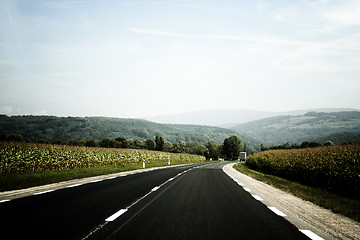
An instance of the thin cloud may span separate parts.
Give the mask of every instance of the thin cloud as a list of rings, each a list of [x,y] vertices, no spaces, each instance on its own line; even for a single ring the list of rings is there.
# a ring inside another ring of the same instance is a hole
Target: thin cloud
[[[306,45],[310,45],[311,43],[301,41],[284,39],[273,37],[266,38],[258,37],[249,37],[229,35],[221,35],[213,34],[205,35],[189,34],[185,34],[173,32],[144,29],[132,28],[127,28],[128,31],[141,34],[155,35],[171,37],[186,38],[210,39],[225,40],[239,41],[248,42],[254,42],[274,44],[297,45],[301,46]]]
[[[13,20],[12,15],[7,6],[5,6],[10,23],[11,26],[13,30],[17,41],[22,53],[24,53],[23,44],[20,38],[18,33],[17,28]]]

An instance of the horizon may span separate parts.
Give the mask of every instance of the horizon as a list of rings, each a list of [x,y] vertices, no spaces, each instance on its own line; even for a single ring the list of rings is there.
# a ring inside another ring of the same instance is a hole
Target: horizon
[[[125,118],[141,118],[217,109],[225,109],[276,112],[324,108],[345,108],[360,109],[360,34],[360,2],[355,0],[333,1],[324,0],[306,1],[287,1],[283,0],[261,1],[240,1],[231,0],[224,2],[196,0],[138,1],[117,1],[79,0],[51,1],[35,0],[30,2],[17,0],[2,0],[0,6],[0,114],[10,115],[95,116]]]
[[[262,113],[283,114],[287,113],[306,112],[311,112],[313,111],[319,113],[323,113],[355,111],[359,112],[360,109],[350,108],[339,108],[333,107],[335,108],[320,108],[302,109],[298,109],[283,111],[266,111],[251,109],[201,109],[192,111],[173,113],[169,114],[155,115],[139,117],[121,117],[113,116],[91,115],[82,116],[78,115],[51,115],[46,113],[42,114],[30,114],[32,113],[18,114],[11,115],[4,113],[0,113],[0,115],[5,115],[9,117],[24,116],[39,116],[60,117],[81,117],[85,118],[88,117],[94,117],[115,118],[134,119],[147,120],[153,118],[161,117],[165,117],[179,115],[203,112],[213,112],[217,111],[232,112],[239,112],[244,111]],[[304,114],[299,114],[302,115]]]

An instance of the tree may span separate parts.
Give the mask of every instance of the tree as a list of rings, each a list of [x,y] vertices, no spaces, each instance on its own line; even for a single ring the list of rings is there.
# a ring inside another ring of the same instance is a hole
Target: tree
[[[208,151],[205,154],[206,158],[208,159],[212,158],[210,159],[218,160],[218,159],[220,155],[219,148],[215,141],[210,141],[206,143],[205,142],[205,147],[206,147]]]
[[[241,141],[237,136],[233,135],[225,139],[223,145],[223,152],[225,159],[233,160],[237,160],[240,154],[241,148]]]
[[[163,151],[165,143],[165,141],[163,137],[161,136],[156,136],[155,141],[155,145],[156,145],[155,149],[159,151]]]
[[[155,150],[155,143],[151,140],[146,140],[145,143],[147,147],[148,150]]]

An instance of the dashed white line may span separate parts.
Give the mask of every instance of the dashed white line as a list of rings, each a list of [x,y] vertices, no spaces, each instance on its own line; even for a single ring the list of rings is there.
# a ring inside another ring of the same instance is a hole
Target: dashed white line
[[[10,199],[5,199],[7,200],[0,200],[0,203],[2,203],[10,201]]]
[[[55,191],[56,190],[49,190],[45,191],[39,192],[32,194],[35,195],[39,195],[51,192]]]
[[[269,209],[279,216],[285,217],[287,215],[285,214],[276,208],[274,207],[268,207]]]
[[[161,187],[157,186],[151,189],[152,192],[156,191]]]
[[[245,187],[244,190],[248,192],[251,192],[251,189]]]
[[[309,230],[299,230],[308,237],[313,240],[324,240],[324,239],[320,237],[311,231]]]
[[[260,201],[264,201],[263,200],[260,196],[256,195],[252,195],[252,198],[253,196],[256,200]]]
[[[169,180],[168,178],[168,182],[172,181],[173,179],[174,181],[174,178],[170,178]]]
[[[120,216],[125,213],[128,209],[122,209],[112,215],[106,219],[104,220],[108,222],[110,221],[113,221]]]

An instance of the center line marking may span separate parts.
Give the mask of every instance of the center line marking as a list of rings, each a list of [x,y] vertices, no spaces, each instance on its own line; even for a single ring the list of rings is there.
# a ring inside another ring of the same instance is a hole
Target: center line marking
[[[120,210],[106,219],[104,220],[108,222],[110,221],[113,221],[120,216],[125,213],[128,209],[122,209]]]
[[[159,189],[161,187],[158,186],[156,187],[154,187],[151,191],[153,192]]]
[[[285,214],[276,208],[274,207],[268,207],[269,209],[279,216],[285,217],[287,215]]]

